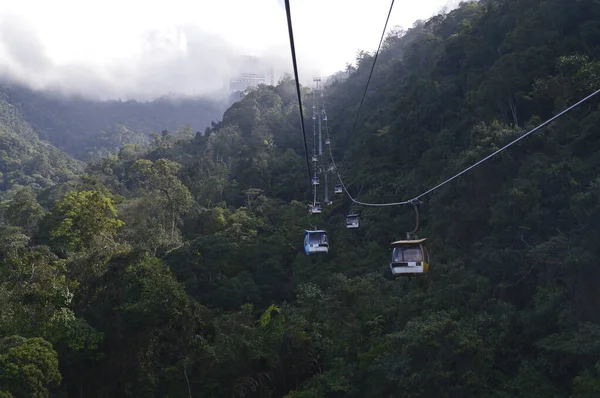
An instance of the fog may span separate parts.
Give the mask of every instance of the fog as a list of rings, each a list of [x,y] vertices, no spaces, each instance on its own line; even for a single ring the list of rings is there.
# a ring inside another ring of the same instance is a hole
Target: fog
[[[245,64],[240,59],[246,52],[238,49],[225,40],[196,26],[177,26],[167,30],[148,30],[140,46],[141,51],[134,57],[98,66],[82,63],[56,64],[47,55],[45,49],[36,32],[17,16],[5,16],[0,18],[0,76],[5,80],[25,85],[35,89],[48,89],[57,90],[65,94],[77,94],[93,99],[111,99],[115,98],[149,100],[163,95],[204,96],[220,97],[226,93],[228,79],[242,72]],[[291,70],[290,56],[281,48],[270,48],[258,54],[266,65],[272,65],[277,77]],[[318,70],[304,64],[301,73],[308,81]]]
[[[231,0],[216,2],[199,1],[195,6],[183,0],[172,0],[159,6],[135,0],[120,3],[116,0],[92,1],[56,0],[52,2],[37,0],[6,0],[12,3],[4,9],[0,6],[0,79],[23,84],[36,90],[47,89],[58,90],[65,94],[77,94],[92,99],[128,99],[149,100],[165,95],[223,97],[227,92],[227,81],[244,70],[243,55],[256,55],[274,69],[276,82],[284,73],[292,73],[288,33],[283,0]],[[365,2],[333,0],[304,0],[291,2],[301,84],[311,85],[313,76],[324,76],[345,68],[358,49],[375,50],[390,2],[379,0]],[[448,0],[423,0],[419,6],[411,6],[412,14],[397,10],[396,21],[410,26],[417,17],[433,15]],[[351,29],[360,22],[364,30]],[[392,17],[389,29],[395,24]]]

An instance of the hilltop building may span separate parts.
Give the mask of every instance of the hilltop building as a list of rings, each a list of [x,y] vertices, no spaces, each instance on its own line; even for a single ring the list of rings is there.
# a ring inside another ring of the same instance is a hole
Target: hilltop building
[[[246,55],[241,59],[240,73],[229,80],[229,96],[231,101],[234,102],[242,98],[244,91],[251,87],[256,87],[261,84],[270,85],[275,85],[275,81],[274,68],[270,64],[260,57],[256,56]]]

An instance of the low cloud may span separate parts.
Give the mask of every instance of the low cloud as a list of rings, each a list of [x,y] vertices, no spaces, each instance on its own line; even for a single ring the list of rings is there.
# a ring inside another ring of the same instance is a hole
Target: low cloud
[[[139,51],[127,58],[104,65],[95,65],[83,63],[57,64],[50,58],[35,30],[31,29],[24,20],[14,15],[0,15],[0,78],[25,85],[36,90],[57,90],[68,95],[79,95],[92,99],[129,99],[148,100],[164,95],[221,97],[227,93],[227,81],[244,70],[244,63],[240,60],[246,53],[230,43],[195,26],[177,26],[170,29],[149,31],[144,35]],[[262,61],[273,66],[276,79],[291,71],[291,60],[289,48],[278,47],[262,52]],[[309,85],[317,69],[304,65],[300,73],[302,82]]]

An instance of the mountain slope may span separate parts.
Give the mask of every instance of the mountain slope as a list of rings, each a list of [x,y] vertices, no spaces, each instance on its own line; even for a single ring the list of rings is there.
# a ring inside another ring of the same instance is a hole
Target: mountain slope
[[[29,186],[37,190],[49,187],[54,184],[71,180],[79,173],[83,171],[83,164],[73,159],[50,144],[39,140],[38,136],[27,122],[23,120],[19,110],[7,102],[7,97],[4,91],[0,90],[0,172],[2,176],[0,182],[0,191],[6,192],[22,186]]]
[[[0,391],[98,397],[119,396],[358,397],[593,397],[600,391],[599,229],[600,221],[600,98],[593,99],[489,161],[422,198],[420,237],[427,237],[432,261],[428,278],[392,278],[389,271],[390,243],[415,226],[412,207],[356,207],[342,194],[319,215],[307,215],[310,190],[293,81],[285,79],[275,87],[261,87],[228,109],[203,135],[162,133],[147,147],[127,145],[117,153],[88,164],[86,176],[46,191],[37,198],[25,192],[6,206],[8,225],[0,229],[0,299],[7,311],[0,312],[0,360],[15,370],[0,376]],[[373,57],[363,52],[344,80],[335,82],[325,91],[329,126],[335,158],[352,193],[369,203],[409,199],[467,167],[600,86],[600,6],[593,0],[491,0],[462,4],[455,10],[388,37],[355,131],[354,120]],[[302,250],[303,228],[326,228],[331,246],[328,255],[306,256]],[[361,228],[346,230],[344,216],[352,210],[361,213]],[[24,363],[32,377],[17,383]],[[303,89],[305,107],[311,109],[311,90]],[[45,348],[27,351],[27,344]]]
[[[63,96],[52,92],[37,92],[24,87],[12,85],[5,87],[8,102],[19,108],[24,118],[33,128],[43,140],[47,140],[60,149],[81,160],[86,160],[91,156],[97,157],[105,155],[107,151],[114,152],[121,146],[128,143],[137,144],[149,142],[150,134],[166,130],[174,131],[189,125],[193,131],[202,131],[221,116],[226,105],[209,99],[176,99],[162,98],[150,102],[126,101],[93,101],[83,98]]]

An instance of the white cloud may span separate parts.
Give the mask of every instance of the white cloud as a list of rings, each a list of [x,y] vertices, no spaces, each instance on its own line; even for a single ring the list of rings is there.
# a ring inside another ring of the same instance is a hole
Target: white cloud
[[[0,3],[0,72],[36,87],[59,84],[68,91],[103,97],[129,97],[146,98],[170,92],[189,94],[207,93],[219,89],[227,78],[236,72],[235,56],[250,52],[261,53],[278,58],[276,68],[289,70],[291,66],[288,34],[283,0],[152,0],[5,0]],[[358,49],[375,50],[389,6],[389,0],[291,0],[294,32],[302,81],[310,82],[313,75],[327,75],[344,68],[345,62],[352,62]],[[398,25],[410,27],[416,19],[425,19],[440,10],[449,0],[423,0],[410,3],[396,2],[388,28]]]

